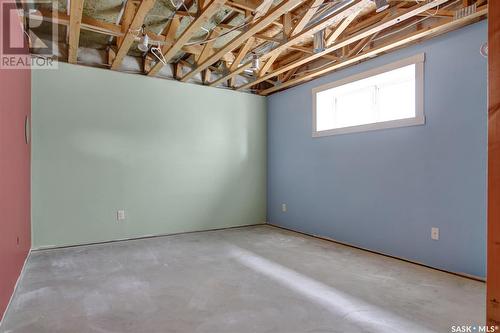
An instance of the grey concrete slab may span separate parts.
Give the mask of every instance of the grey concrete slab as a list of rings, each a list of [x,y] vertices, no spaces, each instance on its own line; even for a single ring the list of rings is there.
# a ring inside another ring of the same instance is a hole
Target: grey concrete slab
[[[0,329],[2,333],[123,332],[143,333],[154,332],[211,333],[260,332],[264,333],[391,332],[450,332],[452,325],[482,325],[485,317],[485,287],[483,283],[379,255],[268,226],[257,226],[187,234],[34,252],[27,263],[26,270]]]

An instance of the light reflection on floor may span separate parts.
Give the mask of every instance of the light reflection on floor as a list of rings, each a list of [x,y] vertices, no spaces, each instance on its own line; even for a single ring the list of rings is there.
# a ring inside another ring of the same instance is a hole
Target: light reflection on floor
[[[335,315],[355,325],[374,333],[401,332],[429,333],[436,332],[378,307],[367,303],[346,293],[319,282],[304,275],[260,256],[251,252],[235,246],[232,246],[230,250],[232,257],[245,266],[260,273],[308,299],[312,302],[319,304]]]

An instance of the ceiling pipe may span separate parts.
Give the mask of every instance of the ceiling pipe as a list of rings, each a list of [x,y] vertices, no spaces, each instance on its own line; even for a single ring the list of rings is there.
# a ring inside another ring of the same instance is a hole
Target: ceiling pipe
[[[333,15],[339,12],[344,8],[353,2],[355,0],[342,0],[336,4],[331,8],[322,13],[316,17],[313,17],[305,27],[304,30],[315,24],[325,18]],[[257,47],[257,48],[253,53],[261,56],[264,54],[269,52],[280,44],[276,42],[271,41],[264,43]],[[241,63],[244,63],[249,61],[253,58],[252,54],[247,54],[244,58]]]
[[[323,19],[339,12],[354,1],[355,0],[344,0],[339,2],[324,12],[312,18],[305,27],[304,30],[317,23]]]
[[[124,0],[122,3],[119,14],[118,15],[116,21],[115,19],[115,24],[118,25],[119,25],[121,21],[124,14],[125,8],[128,0]],[[107,41],[110,43],[112,43],[114,36],[110,36],[109,40]],[[69,3],[70,0],[68,0]]]

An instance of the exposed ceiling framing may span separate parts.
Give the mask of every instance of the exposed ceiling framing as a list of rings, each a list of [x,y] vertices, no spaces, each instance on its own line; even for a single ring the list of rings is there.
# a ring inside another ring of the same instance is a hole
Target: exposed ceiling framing
[[[420,41],[483,19],[487,16],[487,0],[390,0],[388,9],[378,13],[372,0],[186,0],[104,0],[103,6],[109,2],[110,8],[102,9],[109,17],[99,13],[98,9],[88,7],[96,3],[88,0],[55,1],[60,5],[56,12],[42,6],[37,12],[30,11],[30,19],[65,27],[68,38],[58,41],[68,52],[57,55],[61,61],[90,65],[85,58],[85,51],[95,49],[101,52],[103,58],[101,66],[120,71],[130,71],[128,58],[143,64],[134,71],[141,74],[168,78],[266,95],[282,90],[412,43]],[[163,59],[150,52],[140,52],[136,46],[144,32],[149,36],[149,47],[156,47]],[[314,49],[313,35],[322,32],[324,49]],[[70,8],[62,12],[65,3]],[[260,66],[255,68],[256,58]]]
[[[81,22],[83,10],[83,0],[72,0],[70,7],[69,32],[68,45],[68,63],[77,63],[77,57],[79,41],[80,36]]]

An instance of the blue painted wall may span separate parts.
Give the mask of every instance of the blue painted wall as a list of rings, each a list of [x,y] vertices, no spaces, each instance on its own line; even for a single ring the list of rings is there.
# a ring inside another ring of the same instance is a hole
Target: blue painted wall
[[[271,96],[268,100],[268,221],[273,224],[316,235],[324,236],[365,248],[423,263],[437,268],[485,277],[486,243],[487,74],[487,61],[479,53],[480,45],[487,40],[487,23],[480,22],[414,46],[394,52]],[[422,52],[426,52],[425,73],[425,125],[317,138],[311,137],[312,107],[312,88]],[[431,241],[430,234],[432,226],[440,227],[440,241]],[[286,213],[281,212],[281,203],[287,203],[288,209]]]

